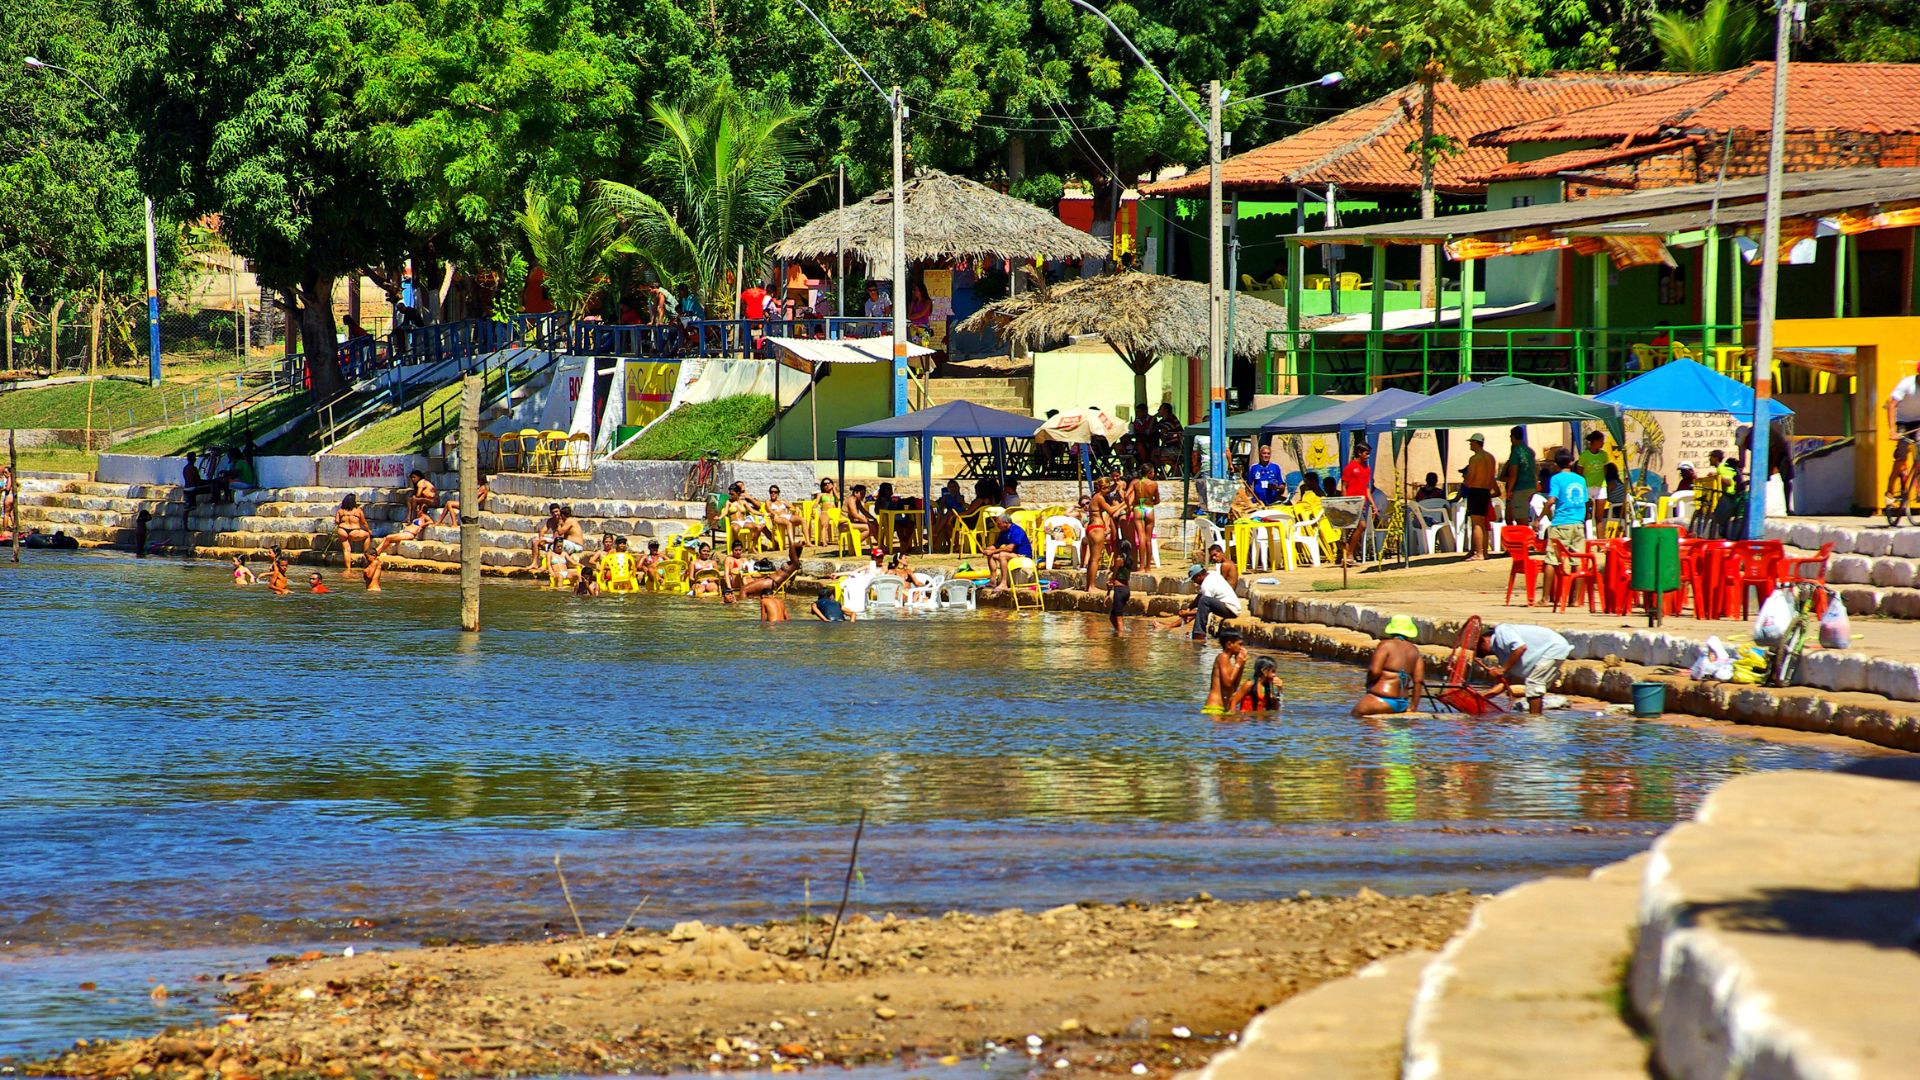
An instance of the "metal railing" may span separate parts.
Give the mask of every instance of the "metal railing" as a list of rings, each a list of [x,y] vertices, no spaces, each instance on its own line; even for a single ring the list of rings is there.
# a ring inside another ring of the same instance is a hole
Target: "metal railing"
[[[768,355],[767,337],[826,339],[859,338],[890,335],[892,319],[861,317],[705,320],[663,324],[607,324],[580,320],[572,323],[570,349],[573,354],[667,359],[704,357],[719,358],[742,358]]]
[[[1638,327],[1424,328],[1382,331],[1310,330],[1269,332],[1264,372],[1266,393],[1363,394],[1392,386],[1429,394],[1463,382],[1512,375],[1580,394],[1596,393],[1676,357],[1692,358],[1743,382],[1751,380],[1751,363],[1740,343],[1740,326],[1695,324]],[[1289,336],[1296,340],[1294,349],[1285,348]]]

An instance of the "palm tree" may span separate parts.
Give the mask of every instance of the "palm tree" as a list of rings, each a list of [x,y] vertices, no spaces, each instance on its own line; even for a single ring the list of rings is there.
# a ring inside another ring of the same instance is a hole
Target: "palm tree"
[[[725,82],[683,107],[655,103],[648,107],[657,130],[642,167],[647,190],[608,180],[598,183],[595,200],[623,222],[631,248],[669,288],[686,284],[716,317],[733,313],[738,290],[728,282],[743,248],[745,280],[756,280],[766,266],[765,249],[787,225],[797,200],[826,178],[823,174],[795,185],[804,160],[792,130],[806,113],[784,105],[750,103]]]
[[[595,197],[576,203],[530,187],[527,191],[525,208],[519,219],[536,264],[543,270],[545,287],[556,308],[580,314],[604,286],[612,260],[624,247],[617,220],[609,207]]]
[[[1761,55],[1767,44],[1767,34],[1753,7],[1732,0],[1709,0],[1696,18],[1677,12],[1658,12],[1651,18],[1651,30],[1661,54],[1661,65],[1664,70],[1689,72],[1716,72],[1741,67]]]

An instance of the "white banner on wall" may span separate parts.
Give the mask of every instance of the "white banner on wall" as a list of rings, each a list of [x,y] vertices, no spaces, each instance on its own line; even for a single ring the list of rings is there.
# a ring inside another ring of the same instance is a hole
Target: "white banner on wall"
[[[424,472],[428,469],[428,459],[423,455],[392,454],[388,455],[351,455],[329,454],[318,458],[317,474],[319,486],[342,488],[375,488],[404,486],[410,472],[417,469]]]

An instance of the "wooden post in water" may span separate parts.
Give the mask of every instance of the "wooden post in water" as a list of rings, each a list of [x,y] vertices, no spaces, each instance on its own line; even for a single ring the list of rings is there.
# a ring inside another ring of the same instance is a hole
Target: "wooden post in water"
[[[480,628],[481,542],[478,524],[478,494],[479,478],[477,438],[485,376],[474,374],[463,378],[461,417],[458,445],[459,460],[461,624],[464,631],[477,632]]]
[[[21,538],[19,501],[21,482],[17,459],[14,429],[9,428],[9,485],[7,494],[12,498],[12,509],[10,522],[12,561],[18,565],[20,561]]]

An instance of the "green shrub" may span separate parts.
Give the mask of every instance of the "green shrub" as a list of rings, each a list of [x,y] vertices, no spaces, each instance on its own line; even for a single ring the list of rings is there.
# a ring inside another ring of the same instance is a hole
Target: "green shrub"
[[[739,395],[708,402],[683,405],[666,416],[617,454],[617,458],[627,460],[695,460],[704,452],[712,452],[718,459],[738,459],[769,429],[776,415],[776,406],[773,397],[758,395]]]

